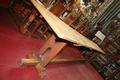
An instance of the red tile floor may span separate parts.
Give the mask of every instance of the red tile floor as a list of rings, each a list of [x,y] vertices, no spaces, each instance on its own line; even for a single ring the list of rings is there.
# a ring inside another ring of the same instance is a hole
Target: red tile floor
[[[35,67],[22,67],[17,64],[18,60],[24,57],[29,53],[38,51],[40,47],[44,44],[44,41],[40,39],[29,38],[19,33],[17,25],[15,23],[12,18],[8,13],[6,10],[0,8],[0,80],[41,80],[38,76],[34,68]],[[101,76],[99,74],[90,64],[76,63],[71,63],[67,64],[68,63],[64,64],[49,64],[47,67],[47,76],[45,80],[103,80]],[[61,54],[67,54],[71,53],[73,54],[77,54],[81,53],[79,51],[74,49],[75,48],[66,47],[65,50],[62,51]]]

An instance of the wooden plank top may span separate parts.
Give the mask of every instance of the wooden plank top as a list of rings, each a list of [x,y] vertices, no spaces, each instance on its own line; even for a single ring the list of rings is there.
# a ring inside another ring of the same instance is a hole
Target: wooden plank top
[[[102,53],[104,53],[104,51],[95,43],[84,36],[72,28],[64,22],[61,20],[47,9],[45,7],[39,0],[31,0],[31,1],[33,4],[44,18],[48,23],[53,30],[57,35],[59,38],[67,40],[76,44],[80,46],[83,46],[93,49]]]

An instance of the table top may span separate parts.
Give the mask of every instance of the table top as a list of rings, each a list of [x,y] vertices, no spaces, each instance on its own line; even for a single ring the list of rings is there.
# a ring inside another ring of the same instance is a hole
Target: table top
[[[88,48],[93,49],[102,53],[104,53],[104,51],[95,43],[84,36],[72,28],[56,16],[47,9],[45,7],[39,0],[31,0],[31,1],[33,4],[44,18],[48,23],[53,30],[57,35],[59,38],[64,39],[68,41],[72,42],[80,46],[83,46]]]

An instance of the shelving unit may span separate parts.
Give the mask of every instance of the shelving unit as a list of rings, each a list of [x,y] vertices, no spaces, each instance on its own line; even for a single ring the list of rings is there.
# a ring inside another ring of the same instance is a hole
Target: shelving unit
[[[44,39],[48,39],[52,34],[52,30],[50,29],[48,24],[46,23],[44,19],[34,7],[29,0],[19,0],[21,1],[17,0],[12,0],[10,4],[9,11],[12,16],[13,17],[15,21],[18,26],[19,31],[23,34],[27,35],[28,37],[32,37]]]
[[[119,41],[120,43],[119,36],[120,35],[119,32],[118,34],[120,25],[119,22],[120,24],[120,19],[118,18],[113,19],[115,18],[112,19],[110,23],[106,29],[107,32],[102,31],[102,28],[101,31],[104,35],[105,37],[103,41],[101,41],[101,39],[96,36],[96,38],[92,39],[107,53],[104,55],[100,54],[95,57],[92,61],[91,63],[102,76],[103,76],[105,80],[118,80],[120,79],[119,75],[120,77],[120,65],[119,60],[120,62],[120,56],[119,58],[120,54],[119,52],[120,50],[120,46]]]
[[[90,30],[91,35],[89,35],[90,39],[91,39],[95,42],[104,50],[106,54],[105,55],[103,54],[98,54],[98,52],[92,53],[91,53],[88,51],[83,51],[82,54],[87,58],[87,62],[91,63],[96,69],[103,77],[106,80],[120,80],[120,51],[119,53],[120,49],[120,32],[119,34],[120,28],[120,19],[119,15],[120,13],[120,9],[117,9],[120,7],[120,3],[116,0],[107,0],[107,1],[105,0],[106,5],[108,7],[106,7],[101,11],[97,11],[100,12],[101,12],[97,18],[92,20],[89,27],[89,32]],[[102,4],[104,5],[99,8],[102,8],[105,4]]]
[[[24,21],[32,12],[33,7],[32,9],[32,4],[30,4],[28,0],[21,0],[23,1],[16,0],[12,0],[10,5],[9,10],[14,19],[18,25],[19,25],[24,22]]]

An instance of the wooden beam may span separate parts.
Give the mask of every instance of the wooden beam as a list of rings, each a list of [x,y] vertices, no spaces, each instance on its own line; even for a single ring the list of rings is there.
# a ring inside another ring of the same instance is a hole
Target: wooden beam
[[[75,62],[85,62],[85,57],[84,59],[81,55],[81,57],[77,57],[65,58],[54,58],[52,61],[51,59],[51,63],[62,63]]]

